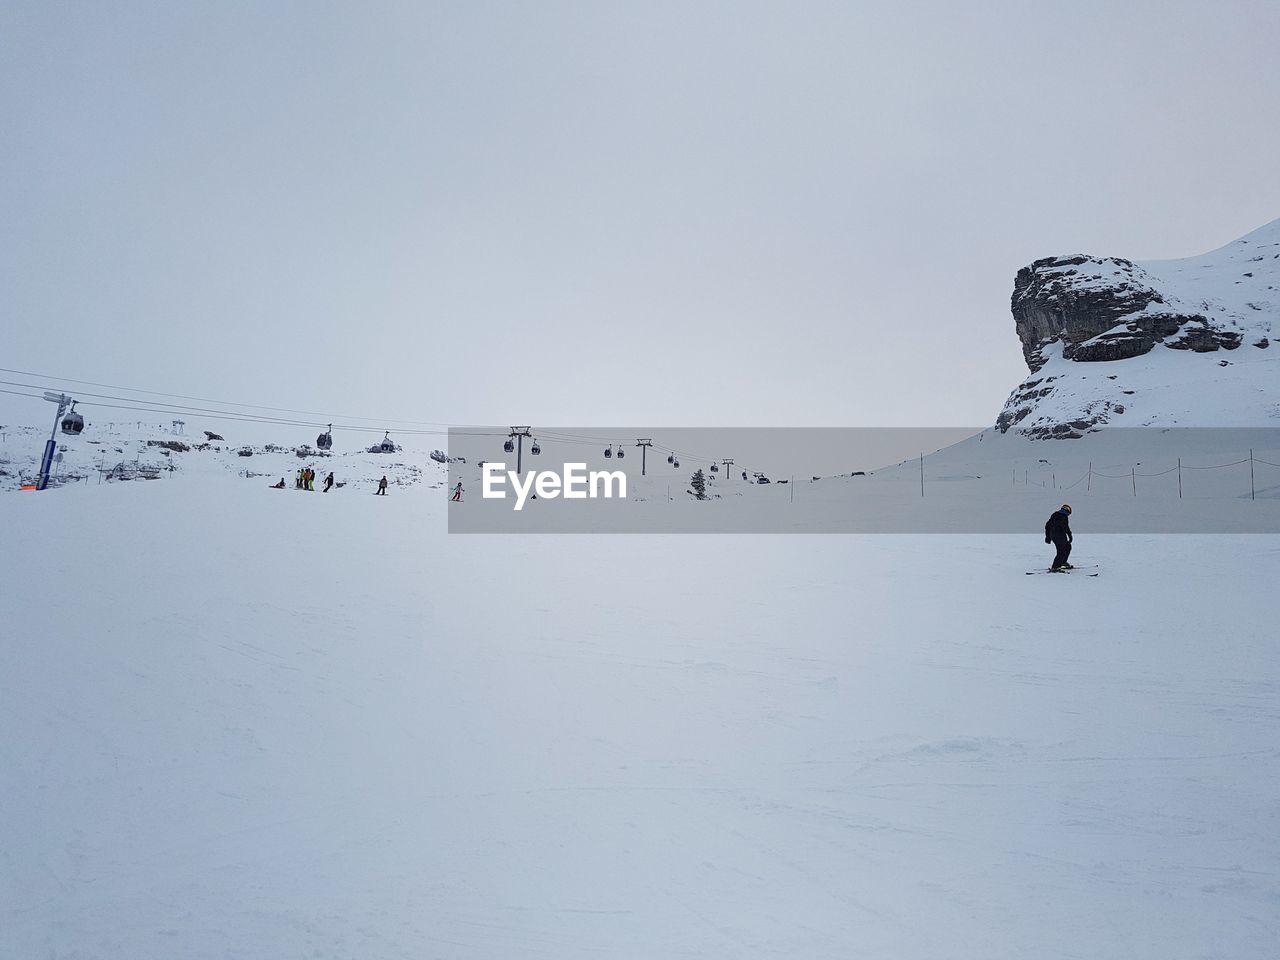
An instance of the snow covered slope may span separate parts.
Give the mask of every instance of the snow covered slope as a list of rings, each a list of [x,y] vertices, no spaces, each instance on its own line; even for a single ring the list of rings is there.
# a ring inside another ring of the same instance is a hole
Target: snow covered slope
[[[284,479],[291,490],[298,470],[308,466],[317,472],[316,492],[327,473],[334,473],[338,492],[348,488],[370,490],[384,474],[392,486],[402,487],[424,482],[442,485],[445,468],[430,457],[433,446],[443,445],[444,438],[414,438],[423,441],[385,453],[370,451],[381,438],[375,434],[346,435],[329,451],[320,451],[308,444],[288,445],[278,442],[242,442],[238,437],[255,432],[278,437],[299,431],[277,427],[238,427],[235,435],[214,418],[206,426],[235,437],[234,441],[208,439],[199,431],[176,434],[164,424],[137,421],[126,423],[92,422],[80,437],[58,436],[60,458],[51,474],[53,486],[93,486],[126,481],[163,482],[185,478],[211,476],[269,484]],[[6,426],[0,434],[0,493],[36,483],[48,427]]]
[[[1280,327],[1280,219],[1216,251],[1187,259],[1137,263],[1118,258],[1080,256],[1046,258],[1020,270],[1011,305],[1031,375],[1010,395],[996,427],[1036,437],[1076,437],[1102,424],[1133,426],[1273,426],[1280,422],[1280,350],[1274,342]]]
[[[1280,939],[1280,722],[1274,586],[1280,546],[1264,537],[1077,536],[1076,560],[1101,563],[1101,577],[1022,575],[1048,561],[1041,537],[446,537],[444,492],[419,482],[387,496],[303,494],[195,466],[154,482],[78,484],[45,494],[0,495],[0,799],[0,957],[90,960],[343,960],[655,958],[1044,957],[1270,960]]]
[[[687,492],[693,462],[676,471],[657,457],[645,479],[630,460],[626,500],[540,500],[515,514],[509,500],[482,500],[479,462],[486,456],[502,456],[503,433],[473,437],[469,461],[452,465],[467,492],[465,504],[448,513],[454,532],[736,532],[1018,533],[1036,529],[1050,510],[1068,497],[1079,510],[1077,520],[1093,533],[1280,533],[1280,427],[1245,429],[1104,429],[1064,445],[991,429],[917,459],[855,475],[811,479],[798,470],[795,482],[758,485],[733,474],[706,474],[710,502],[696,502]],[[121,484],[146,487],[224,485],[251,499],[283,477],[287,488],[272,495],[293,497],[295,472],[310,465],[318,475],[315,496],[344,498],[371,493],[385,474],[394,493],[420,490],[443,498],[451,473],[431,452],[443,437],[409,437],[392,454],[372,453],[357,443],[372,442],[364,435],[341,435],[329,452],[271,442],[251,444],[178,437],[160,425],[94,423],[82,435],[63,442],[52,497],[102,496]],[[46,430],[7,426],[0,444],[0,492],[14,497],[20,484],[34,481]],[[566,457],[603,469],[618,463],[601,459],[600,449],[544,438],[543,467]],[[338,484],[330,494],[321,494],[321,480],[332,471]],[[295,431],[277,426],[270,430],[279,439]]]
[[[1280,939],[1280,723],[1276,537],[1097,535],[1097,529],[1253,531],[1280,527],[1280,446],[1267,431],[1100,430],[1066,445],[990,430],[947,448],[916,462],[806,484],[713,484],[714,501],[667,500],[655,476],[622,506],[649,528],[768,513],[796,532],[832,530],[840,517],[897,532],[906,516],[937,530],[1030,530],[1021,536],[637,537],[446,536],[446,514],[482,506],[446,502],[445,469],[424,445],[389,454],[217,441],[196,445],[159,427],[98,425],[64,444],[61,485],[44,494],[0,494],[0,957],[378,960],[545,958],[1123,957],[1127,960],[1270,960]],[[1275,347],[1253,347],[1245,325],[1221,294],[1202,310],[1224,342],[1208,354],[1166,345],[1110,363],[1069,358],[1066,336],[1041,347],[1052,381],[1027,426],[1132,387],[1122,421],[1273,424]],[[1075,562],[1097,570],[1028,578],[1050,559],[1038,527],[1064,497],[1077,504]],[[0,485],[13,490],[34,471],[46,429],[7,427],[0,441]],[[309,464],[343,484],[329,494],[293,491],[293,471]],[[370,495],[384,473],[392,495]]]

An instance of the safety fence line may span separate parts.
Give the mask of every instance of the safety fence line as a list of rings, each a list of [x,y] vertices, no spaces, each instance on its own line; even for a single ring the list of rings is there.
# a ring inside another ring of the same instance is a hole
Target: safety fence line
[[[1178,495],[1181,500],[1183,495],[1182,482],[1182,470],[1215,470],[1248,464],[1250,475],[1250,498],[1256,500],[1256,479],[1253,465],[1260,464],[1280,468],[1280,464],[1254,456],[1250,450],[1250,456],[1222,464],[1196,465],[1183,463],[1180,456],[1175,465],[1165,470],[1147,473],[1137,471],[1135,465],[1128,474],[1110,474],[1095,470],[1091,464],[1085,473],[1069,484],[1059,487],[1054,479],[1052,488],[1066,492],[1087,481],[1090,486],[1093,478],[1116,480],[1130,479],[1134,496],[1138,495],[1136,480],[1140,478],[1156,478],[1176,473],[1178,477]],[[1029,471],[1024,469],[1024,486],[1030,485]],[[1050,489],[1050,484],[1042,480],[1038,484],[1044,489]],[[1016,467],[1014,473],[1014,486],[1016,486]]]
[[[1225,464],[1215,465],[1203,465],[1199,466],[1193,465],[1183,465],[1183,469],[1201,470],[1208,469],[1216,469],[1238,465],[1250,462],[1250,458],[1243,458],[1243,459]]]

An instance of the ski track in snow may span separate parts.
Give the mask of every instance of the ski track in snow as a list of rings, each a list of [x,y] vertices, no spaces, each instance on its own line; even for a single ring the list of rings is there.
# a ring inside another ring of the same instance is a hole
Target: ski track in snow
[[[1105,565],[1104,578],[1023,576],[1050,558],[1040,536],[626,537],[446,536],[444,491],[395,489],[391,497],[270,491],[263,482],[197,476],[0,498],[1,577],[0,740],[0,956],[60,958],[214,958],[935,957],[1271,958],[1280,939],[1280,700],[1274,584],[1280,550],[1274,537],[1077,535],[1075,556]]]

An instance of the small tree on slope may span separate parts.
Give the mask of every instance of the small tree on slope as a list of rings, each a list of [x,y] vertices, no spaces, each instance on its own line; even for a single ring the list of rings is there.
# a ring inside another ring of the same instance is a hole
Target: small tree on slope
[[[707,499],[706,492],[706,479],[701,467],[694,474],[691,479],[692,492],[698,500],[703,500]]]

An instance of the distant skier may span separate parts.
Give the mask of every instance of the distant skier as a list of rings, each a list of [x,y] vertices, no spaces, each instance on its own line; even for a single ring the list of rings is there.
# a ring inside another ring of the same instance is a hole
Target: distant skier
[[[271,489],[283,489],[287,486],[283,477],[282,477],[277,484],[271,485]]]
[[[330,472],[326,477],[324,483],[323,492],[329,492],[335,482],[334,473]]]
[[[303,489],[304,470],[300,467],[296,474],[295,485],[295,489]]]
[[[380,480],[377,491],[375,495],[381,495],[385,496],[387,493],[388,481],[385,475]]]
[[[1061,508],[1052,514],[1045,525],[1045,540],[1046,544],[1052,543],[1056,548],[1056,553],[1050,571],[1069,570],[1074,568],[1068,561],[1072,548],[1073,536],[1069,526],[1069,517],[1073,509],[1067,504],[1063,504]]]
[[[462,502],[463,486],[461,481],[458,481],[453,490],[451,500],[455,502]]]

